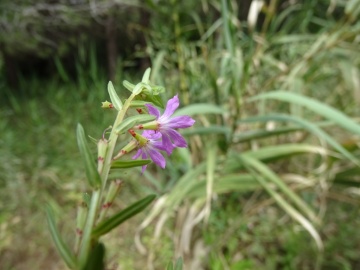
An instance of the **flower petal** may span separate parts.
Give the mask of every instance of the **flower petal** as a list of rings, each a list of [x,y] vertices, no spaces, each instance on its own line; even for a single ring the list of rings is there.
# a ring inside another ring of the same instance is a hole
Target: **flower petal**
[[[161,138],[161,133],[158,132],[153,130],[145,130],[142,134],[142,136],[150,140],[157,140]]]
[[[157,108],[150,104],[145,104],[145,105],[148,109],[150,114],[156,116],[156,118],[157,120],[160,116],[160,112]]]
[[[180,147],[187,147],[187,145],[186,141],[182,135],[178,132],[172,129],[168,129],[167,131],[166,129],[166,134],[170,137],[173,142],[175,146]],[[163,132],[163,138],[165,134]]]
[[[172,99],[168,100],[165,111],[161,117],[161,118],[165,120],[169,118],[179,106],[179,102],[178,95],[175,95]]]
[[[147,165],[143,165],[142,168],[142,173],[144,173],[145,169],[146,171]]]
[[[153,161],[156,164],[162,168],[165,168],[166,164],[165,158],[158,152],[154,149],[149,149],[148,154],[149,152],[150,157]]]
[[[142,155],[142,159],[147,159],[148,157],[148,155],[145,150],[144,152],[143,150]],[[145,169],[146,171],[147,165],[143,165],[142,168],[142,173],[144,173]]]
[[[136,159],[143,153],[142,149],[138,149],[137,153],[132,157],[132,159]]]
[[[166,148],[163,143],[163,141],[159,141],[161,140],[157,141],[156,141],[152,143],[153,147],[158,150],[162,151],[166,151],[168,153],[167,149]]]
[[[162,145],[167,154],[170,155],[175,147],[171,141],[170,136],[169,136],[166,134],[165,133],[162,137]]]
[[[172,118],[171,119],[167,125],[167,127],[174,129],[177,128],[187,128],[192,126],[195,122],[196,121],[189,116],[177,116]]]

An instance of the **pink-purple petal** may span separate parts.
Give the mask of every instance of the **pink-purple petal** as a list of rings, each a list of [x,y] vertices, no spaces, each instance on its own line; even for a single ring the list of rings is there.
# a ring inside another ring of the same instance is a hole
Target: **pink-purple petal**
[[[167,152],[169,156],[169,154],[167,148],[165,147],[162,141],[155,141],[157,142],[153,142],[153,147],[158,150]]]
[[[145,104],[150,114],[156,117],[158,124],[156,130],[145,130],[142,134],[148,141],[142,146],[134,156],[133,159],[140,157],[140,156],[145,159],[150,157],[154,163],[164,169],[166,165],[166,160],[160,151],[165,151],[169,156],[176,147],[187,147],[187,143],[184,138],[176,129],[191,127],[195,122],[195,120],[189,116],[179,116],[171,117],[175,111],[179,106],[179,97],[176,95],[168,101],[164,113],[161,115],[159,110],[154,106],[150,104]],[[144,172],[147,166],[143,166],[142,171]]]
[[[166,134],[165,133],[162,137],[162,144],[167,154],[170,155],[175,147],[171,141],[170,137]]]
[[[175,95],[174,97],[167,102],[166,108],[161,118],[165,120],[169,118],[175,111],[179,106],[179,102],[178,95]]]
[[[161,134],[159,132],[152,130],[145,130],[142,134],[142,136],[150,140],[157,140],[161,138]]]
[[[171,138],[175,146],[180,147],[187,147],[187,143],[183,136],[178,132],[172,129],[168,129],[167,131],[166,129],[166,134]],[[163,136],[164,138],[164,133]]]
[[[145,169],[146,171],[147,165],[143,165],[142,168],[142,173],[144,173]]]
[[[173,129],[178,128],[187,128],[192,126],[195,122],[196,121],[189,116],[177,116],[172,118],[166,126]]]
[[[137,159],[142,153],[142,149],[138,149],[137,153],[131,158],[133,159]]]
[[[155,116],[157,120],[160,116],[160,112],[157,108],[150,104],[145,104],[146,108],[147,107],[150,114]]]
[[[150,157],[153,161],[156,164],[162,168],[165,168],[166,164],[165,158],[158,152],[156,150],[152,149],[150,149],[149,152]]]

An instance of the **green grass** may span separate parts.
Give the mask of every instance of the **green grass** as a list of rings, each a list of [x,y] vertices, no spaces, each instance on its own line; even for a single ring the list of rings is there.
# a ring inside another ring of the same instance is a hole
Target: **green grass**
[[[143,269],[153,265],[155,269],[163,269],[171,259],[181,254],[187,267],[197,264],[210,269],[358,269],[360,262],[357,255],[359,247],[359,163],[358,132],[360,55],[358,37],[360,30],[359,11],[348,6],[357,1],[337,1],[334,13],[326,14],[327,1],[306,1],[275,14],[268,12],[263,26],[252,32],[244,22],[236,21],[237,1],[208,1],[208,6],[196,4],[161,5],[154,13],[147,35],[149,56],[152,62],[151,82],[165,86],[167,99],[179,93],[184,113],[192,115],[197,121],[195,127],[185,132],[190,148],[177,151],[168,160],[166,171],[152,166],[142,177],[138,171],[127,171],[126,185],[115,207],[123,208],[150,191],[159,194],[160,205],[135,218],[106,238],[108,267],[119,264],[119,269]],[[80,156],[76,143],[76,124],[81,123],[87,135],[98,139],[111,123],[114,113],[100,109],[102,101],[109,100],[104,72],[92,59],[89,71],[78,62],[78,81],[65,80],[66,74],[58,62],[59,75],[46,81],[35,78],[20,80],[20,93],[14,93],[1,82],[0,89],[5,97],[1,102],[0,117],[0,262],[4,269],[47,269],[64,267],[52,245],[45,220],[44,205],[50,202],[60,220],[58,225],[69,244],[73,242],[76,207],[86,189],[84,172],[78,161]],[[121,80],[139,81],[142,71],[129,74],[121,68],[113,86],[123,98]],[[143,255],[132,237],[137,233],[147,252]],[[323,247],[314,241],[314,235],[320,236]],[[89,47],[89,58],[95,48]],[[201,18],[207,8],[208,16]],[[142,221],[142,230],[136,230]],[[305,98],[317,99],[317,103]]]

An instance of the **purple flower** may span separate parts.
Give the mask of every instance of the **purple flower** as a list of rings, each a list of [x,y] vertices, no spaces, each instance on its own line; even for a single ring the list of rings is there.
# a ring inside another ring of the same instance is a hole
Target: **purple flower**
[[[159,151],[165,151],[165,149],[160,139],[162,134],[158,133],[153,133],[150,131],[145,130],[142,134],[141,136],[137,134],[132,136],[136,136],[140,146],[137,152],[132,158],[132,159],[136,159],[141,156],[143,158],[141,159],[146,159],[150,158],[153,162],[159,166],[164,169],[166,165],[166,163],[165,159]],[[143,167],[142,165],[142,172],[144,172],[147,166],[148,165],[144,165]]]
[[[192,126],[196,121],[189,116],[179,116],[171,117],[175,111],[179,106],[179,102],[178,95],[176,95],[168,101],[163,115],[160,115],[160,112],[157,108],[150,104],[146,104],[150,114],[156,116],[157,128],[154,130],[160,132],[162,136],[162,143],[164,148],[168,155],[172,154],[173,149],[177,147],[187,147],[187,144],[183,136],[178,132],[174,129],[183,128],[187,128]]]

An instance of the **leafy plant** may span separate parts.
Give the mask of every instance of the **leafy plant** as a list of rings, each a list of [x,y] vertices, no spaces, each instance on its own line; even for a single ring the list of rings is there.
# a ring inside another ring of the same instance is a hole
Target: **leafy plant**
[[[170,155],[175,147],[187,147],[186,140],[174,129],[190,127],[194,124],[194,120],[188,116],[170,117],[179,105],[177,95],[167,103],[164,114],[160,117],[160,112],[148,100],[158,100],[155,96],[159,95],[159,87],[152,85],[149,80],[150,74],[150,68],[145,73],[141,82],[135,85],[125,83],[131,94],[124,104],[116,93],[112,83],[108,83],[108,90],[111,102],[105,101],[102,106],[105,109],[114,109],[118,111],[114,124],[110,127],[111,131],[108,140],[105,136],[106,129],[102,138],[97,141],[97,167],[96,165],[85,135],[84,129],[78,123],[77,132],[77,142],[84,164],[88,184],[92,190],[91,196],[85,193],[83,201],[78,210],[75,246],[73,253],[68,247],[57,228],[52,208],[49,203],[46,212],[51,235],[59,253],[66,264],[71,269],[105,269],[105,247],[100,240],[100,238],[143,210],[155,199],[157,195],[149,195],[124,209],[107,217],[108,210],[121,190],[123,180],[113,180],[111,175],[114,169],[121,169],[142,166],[144,171],[151,160],[163,168],[165,167],[165,160],[159,150],[165,151]],[[134,138],[115,155],[114,152],[118,137],[127,132]],[[141,114],[125,118],[134,99],[146,101],[143,103],[135,102],[136,110]],[[133,158],[141,156],[144,160],[118,160],[135,149],[138,148],[138,152]],[[140,136],[134,129],[145,130]],[[181,263],[177,263],[176,269],[182,269]]]

